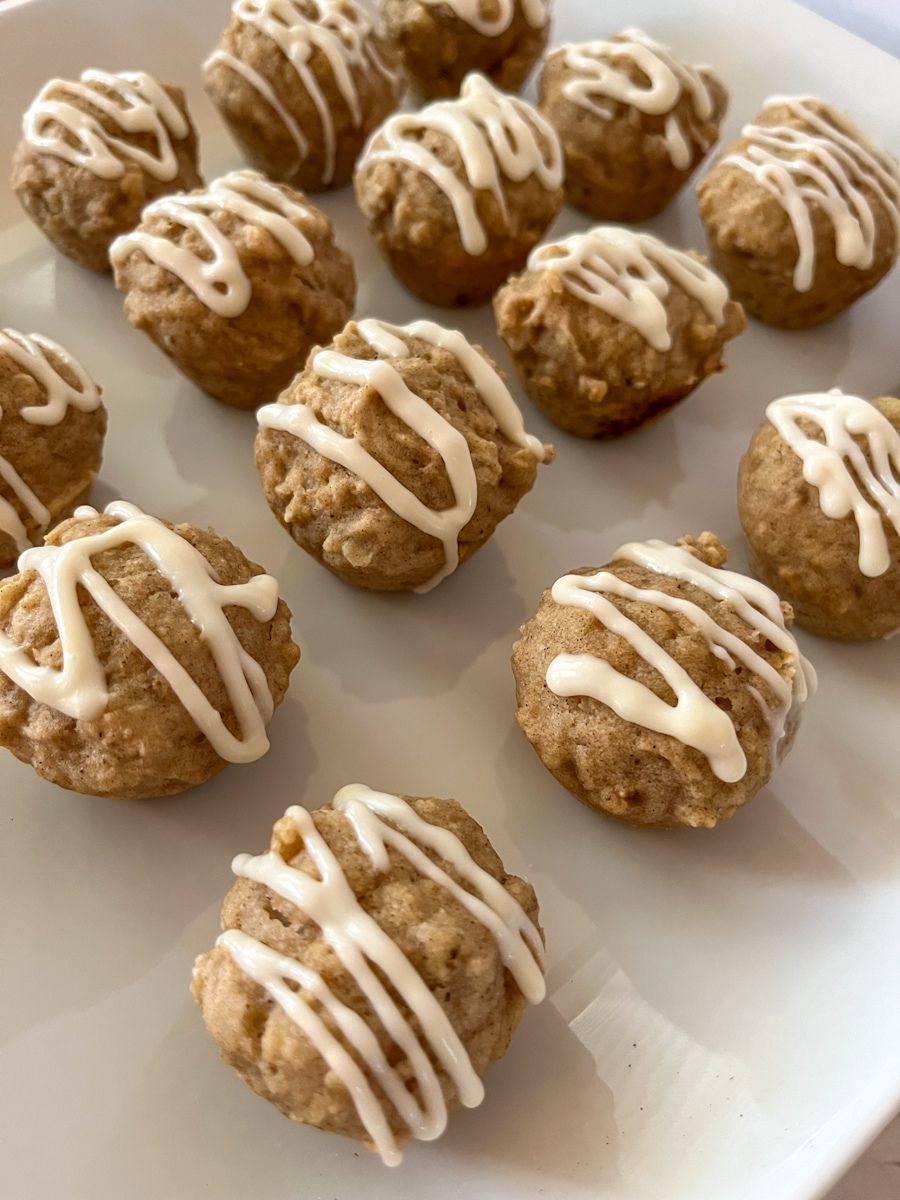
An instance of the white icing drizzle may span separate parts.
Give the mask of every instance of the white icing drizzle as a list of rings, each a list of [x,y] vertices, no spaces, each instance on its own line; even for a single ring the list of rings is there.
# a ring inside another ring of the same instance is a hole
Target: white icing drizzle
[[[454,211],[463,247],[468,254],[476,257],[487,250],[488,238],[478,215],[474,191],[491,191],[505,220],[509,215],[501,176],[518,183],[534,175],[547,190],[561,186],[563,171],[561,146],[554,130],[532,106],[516,97],[497,91],[482,74],[470,73],[463,82],[459,98],[436,102],[415,113],[393,115],[372,137],[361,162],[400,161],[427,175],[445,194]],[[455,143],[462,161],[465,180],[415,138],[428,129],[442,133]]]
[[[321,351],[312,359],[312,370],[322,378],[376,389],[386,406],[441,456],[455,498],[452,507],[437,511],[428,508],[354,438],[348,438],[321,422],[308,404],[272,404],[261,407],[257,415],[260,428],[279,429],[301,439],[326,458],[337,463],[363,480],[395,514],[443,544],[445,561],[438,573],[416,591],[427,592],[455,570],[459,562],[458,537],[473,515],[477,502],[477,480],[468,444],[463,434],[419,396],[412,392],[389,360],[406,358],[411,351],[403,337],[418,338],[454,354],[494,418],[502,435],[543,462],[546,450],[540,441],[525,432],[522,416],[500,376],[462,334],[423,320],[401,327],[370,319],[358,322],[357,332],[379,357],[372,359],[354,358],[332,350]]]
[[[285,814],[295,825],[319,878],[291,866],[273,850],[260,856],[240,855],[232,862],[235,873],[265,886],[295,906],[319,926],[322,935],[356,983],[387,1034],[411,1067],[419,1099],[389,1061],[368,1023],[336,997],[320,974],[240,931],[228,930],[217,939],[243,972],[264,988],[302,1032],[348,1090],[362,1123],[384,1163],[394,1166],[401,1158],[383,1101],[374,1092],[370,1080],[374,1079],[414,1138],[431,1141],[443,1132],[447,1119],[446,1103],[432,1057],[452,1081],[462,1104],[473,1108],[483,1100],[484,1090],[465,1048],[441,1006],[401,949],[360,905],[340,865],[305,808],[293,805]],[[389,871],[389,847],[404,857],[419,874],[441,886],[486,927],[496,941],[504,965],[531,1004],[544,999],[543,944],[534,923],[499,881],[478,865],[454,833],[425,821],[400,797],[377,792],[363,785],[350,785],[337,792],[332,807],[348,819],[360,847],[377,871]],[[373,968],[386,978],[418,1025],[418,1035]],[[316,1001],[338,1029],[346,1046],[330,1031],[303,993]],[[462,887],[422,847],[436,853],[469,887]],[[288,979],[302,990],[288,988]]]
[[[550,270],[558,275],[569,292],[635,329],[658,352],[668,351],[672,344],[665,301],[673,283],[700,304],[717,327],[723,324],[728,291],[723,281],[702,262],[650,235],[612,226],[601,226],[537,248],[529,256],[528,267],[532,270]]]
[[[496,12],[494,17],[484,15],[485,0],[421,0],[426,6],[447,8],[459,19],[467,24],[485,37],[497,37],[504,33],[510,26],[516,11],[517,0],[496,0],[493,6]],[[518,4],[527,23],[532,27],[538,29],[543,28],[549,20],[549,6],[546,0],[518,0]]]
[[[220,585],[208,560],[174,530],[130,504],[117,500],[103,510],[118,522],[105,531],[75,539],[62,545],[46,545],[26,550],[19,558],[19,572],[36,571],[45,585],[61,646],[62,668],[39,665],[29,651],[0,632],[0,670],[33,699],[76,720],[97,721],[105,712],[109,699],[105,671],[94,647],[77,591],[82,587],[110,620],[158,670],[218,755],[230,762],[250,762],[260,757],[269,748],[264,726],[273,713],[273,701],[263,669],[244,648],[224,613],[228,607],[242,607],[260,622],[272,620],[278,606],[278,582],[269,575],[257,575],[242,585]],[[241,734],[234,736],[200,688],[158,636],[124,602],[92,563],[93,556],[126,544],[138,545],[168,583],[211,653],[225,688]],[[98,515],[93,507],[79,507],[74,515],[85,520]]]
[[[298,225],[310,217],[310,210],[253,170],[237,170],[216,180],[204,191],[161,197],[144,208],[141,223],[154,216],[163,216],[176,225],[192,230],[202,241],[206,255],[202,256],[167,236],[154,235],[139,228],[116,239],[110,249],[110,261],[117,266],[135,250],[140,250],[151,260],[175,275],[212,311],[223,318],[236,318],[245,311],[252,297],[252,284],[242,265],[236,246],[213,219],[213,214],[222,211],[232,214],[247,224],[264,228],[299,266],[309,265],[314,257],[314,248]]]
[[[667,115],[664,137],[672,165],[686,171],[692,163],[692,143],[705,152],[714,140],[704,128],[714,111],[713,97],[705,74],[709,69],[692,67],[679,61],[669,48],[638,29],[626,29],[617,39],[563,45],[560,50],[565,65],[578,76],[567,81],[562,90],[567,98],[601,118],[610,119],[616,102],[630,106],[648,115]],[[690,96],[694,119],[683,121],[672,112],[684,93]],[[625,70],[614,65],[615,60],[628,59],[647,78],[636,83]]]
[[[636,623],[624,615],[606,595],[642,602],[683,616],[705,636],[712,652],[733,671],[738,663],[766,684],[775,697],[775,708],[770,707],[756,687],[746,684],[770,726],[773,760],[783,739],[787,717],[793,705],[803,703],[815,686],[815,676],[786,627],[778,596],[763,584],[742,575],[709,566],[682,548],[654,540],[621,546],[613,556],[613,561],[629,561],[656,573],[693,584],[715,599],[730,604],[745,623],[789,657],[795,671],[790,683],[754,648],[719,625],[709,613],[691,601],[653,589],[636,588],[605,569],[588,576],[568,575],[555,582],[551,594],[556,603],[582,608],[612,632],[623,638],[648,665],[658,672],[678,698],[675,706],[661,699],[645,685],[616,671],[609,663],[592,655],[559,654],[548,667],[546,682],[551,691],[565,697],[588,696],[609,707],[624,720],[673,737],[704,754],[717,778],[731,784],[745,776],[747,762],[731,717],[700,689],[688,673]]]
[[[99,389],[78,361],[51,339],[35,333],[29,335],[10,329],[2,329],[0,333],[0,354],[11,358],[45,393],[44,403],[23,407],[17,415],[30,424],[48,426],[60,424],[70,407],[86,412],[94,411],[100,404]],[[47,528],[51,519],[50,512],[7,459],[0,455],[0,475],[41,532]],[[14,506],[0,496],[0,532],[12,537],[18,551],[26,549],[30,542],[25,526]],[[52,363],[51,355],[64,364],[76,380],[76,386],[71,385]]]
[[[840,129],[811,108],[813,98],[772,96],[762,110],[783,105],[803,126],[748,124],[741,134],[750,143],[739,153],[728,155],[721,161],[737,166],[778,199],[791,221],[799,252],[793,275],[793,286],[799,293],[811,289],[815,272],[816,244],[812,213],[817,209],[825,214],[833,226],[837,262],[861,270],[870,268],[874,260],[877,227],[871,203],[861,188],[869,188],[889,213],[900,248],[900,164],[869,141],[848,122]]]
[[[125,171],[125,160],[130,160],[155,179],[166,182],[173,180],[178,172],[178,162],[171,139],[183,140],[189,133],[189,125],[182,112],[160,84],[146,72],[123,72],[114,74],[96,70],[85,70],[78,81],[52,79],[42,89],[23,117],[23,132],[27,141],[37,149],[89,170],[98,177],[111,180],[121,178]],[[119,127],[123,136],[117,136],[107,131],[96,116],[80,107],[78,102],[99,110]],[[155,151],[145,149],[128,140],[135,135],[151,135],[156,141]],[[59,127],[47,133],[49,126]]]
[[[325,57],[336,87],[346,104],[355,128],[362,125],[364,115],[354,72],[374,69],[395,85],[398,77],[382,62],[374,43],[372,22],[363,9],[352,0],[236,0],[231,9],[235,20],[256,28],[274,43],[290,63],[313,103],[320,120],[325,154],[322,183],[331,183],[334,177],[336,153],[335,121],[330,105],[310,62],[317,51]],[[227,52],[219,51],[212,55],[204,67],[223,63],[243,76],[275,110],[294,140],[300,162],[309,155],[309,140],[269,83],[253,69]]]
[[[837,520],[853,514],[859,534],[859,571],[868,578],[883,575],[891,565],[891,554],[883,521],[888,521],[900,537],[900,434],[883,414],[867,400],[834,389],[827,393],[790,395],[769,403],[765,415],[785,442],[801,460],[804,480],[817,490],[822,513]],[[823,441],[806,433],[799,422],[811,422],[822,435]],[[855,439],[865,437],[866,450]]]

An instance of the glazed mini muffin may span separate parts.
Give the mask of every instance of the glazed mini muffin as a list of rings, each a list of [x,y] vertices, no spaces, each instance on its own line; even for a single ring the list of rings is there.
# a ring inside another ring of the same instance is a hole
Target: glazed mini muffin
[[[483,302],[526,258],[558,213],[563,201],[561,153],[557,137],[545,120],[526,102],[496,91],[482,75],[468,75],[457,100],[437,102],[416,113],[395,114],[372,136],[355,174],[356,200],[372,234],[398,279],[413,293],[430,302],[444,306]]]
[[[490,358],[458,333],[422,320],[401,328],[371,319],[351,324],[324,350],[318,350],[277,403],[260,409],[256,461],[267,503],[297,543],[345,582],[371,590],[430,590],[481,547],[534,483],[538,463],[551,461],[552,449],[525,433],[520,413]]]
[[[647,220],[670,204],[717,138],[728,100],[727,89],[709,67],[692,67],[678,60],[672,50],[639,30],[630,29],[610,39],[564,45],[548,56],[539,80],[539,109],[556,129],[565,152],[567,200],[596,219],[629,222]]]
[[[224,538],[186,524],[172,526],[117,500],[101,514],[85,506],[49,533],[44,544],[20,555],[18,574],[0,583],[0,743],[51,783],[77,792],[115,798],[139,799],[178,793],[206,781],[229,762],[253,762],[269,749],[265,726],[283,697],[299,653],[291,638],[289,610],[278,597],[277,583]]]
[[[713,261],[747,311],[768,324],[786,328],[806,328],[830,320],[875,286],[897,261],[900,232],[900,163],[874,146],[843,113],[813,97],[773,97],[735,143],[728,146],[698,188],[700,211],[709,238]]]
[[[464,77],[471,71],[480,71],[505,91],[518,91],[547,43],[550,20],[550,0],[379,0],[379,7],[387,34],[400,54],[404,69],[417,93],[426,99],[457,96]]]
[[[728,298],[727,288],[699,255],[674,249],[653,236],[607,225],[536,248],[524,273],[511,279],[494,297],[498,332],[507,345],[528,396],[561,428],[584,438],[609,438],[637,427],[686,398],[708,375],[721,370],[724,344],[746,327],[741,306]]]
[[[583,568],[561,578],[543,595],[537,614],[523,626],[511,660],[516,680],[518,721],[547,769],[583,803],[624,822],[647,827],[710,827],[730,816],[759,791],[793,741],[801,705],[816,681],[789,631],[791,609],[763,584],[721,568],[728,554],[712,533],[683,538],[674,546],[658,541],[622,545],[603,569]]]
[[[456,801],[394,796],[351,784],[315,813],[294,805],[274,827],[268,854],[237,856],[232,865],[238,878],[225,899],[221,916],[222,933],[213,949],[196,960],[191,990],[220,1053],[250,1088],[294,1121],[358,1140],[392,1166],[400,1162],[400,1149],[412,1136],[431,1141],[444,1130],[449,1108],[480,1105],[485,1093],[481,1078],[489,1064],[504,1055],[527,1002],[544,999],[543,950],[535,893],[527,882],[507,873],[482,829]]]
[[[41,90],[23,117],[23,136],[14,154],[11,184],[25,211],[56,249],[83,266],[102,272],[110,268],[108,252],[113,239],[137,225],[143,207],[157,196],[201,186],[197,162],[197,138],[180,87],[159,83],[145,72],[110,73],[88,69],[75,81],[52,79]]]
[[[370,133],[398,106],[403,87],[394,56],[356,0],[234,0],[232,20],[204,68],[205,87],[248,161],[267,176],[309,192],[349,184],[355,163]]]
[[[8,565],[43,533],[87,499],[101,460],[107,418],[98,387],[78,361],[48,337],[0,329],[0,568]]]
[[[741,462],[738,483],[739,510],[754,573],[792,605],[798,625],[822,636],[845,639],[888,637],[900,631],[900,399],[887,397],[871,402],[836,390],[827,393],[786,396],[771,403]]]
[[[117,240],[111,251],[117,289],[125,294],[124,310],[133,327],[142,331],[202,390],[229,405],[251,409],[274,398],[302,366],[312,345],[329,339],[346,322],[355,301],[355,275],[351,258],[335,244],[331,222],[324,213],[288,187],[271,183],[245,169],[217,179],[208,189],[157,201],[145,210],[137,230]]]

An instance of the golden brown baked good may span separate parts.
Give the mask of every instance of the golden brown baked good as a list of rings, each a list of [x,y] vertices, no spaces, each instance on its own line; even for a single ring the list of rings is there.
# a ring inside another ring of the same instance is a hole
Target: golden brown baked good
[[[159,83],[145,72],[108,73],[89,69],[76,81],[52,79],[43,87],[23,117],[23,135],[14,154],[11,185],[27,214],[56,249],[81,265],[99,271],[109,270],[109,246],[118,235],[135,227],[145,204],[159,196],[200,186],[196,135],[180,87]]]
[[[714,264],[729,282],[733,293],[751,314],[768,324],[786,328],[808,328],[832,319],[878,283],[897,261],[900,232],[900,163],[867,140],[846,115],[813,97],[777,97],[770,99],[737,141],[726,147],[697,190]]]
[[[784,397],[771,403],[739,466],[738,504],[753,571],[793,607],[797,624],[821,636],[845,639],[866,639],[891,636],[900,630],[900,399],[885,397],[872,402],[836,391]]]
[[[299,653],[291,638],[289,609],[278,598],[277,583],[224,538],[188,525],[171,526],[117,501],[100,514],[86,507],[49,533],[43,546],[28,550],[20,558],[18,574],[0,583],[0,743],[49,781],[70,790],[115,798],[144,798],[177,793],[207,780],[229,762],[253,761],[268,749],[265,725],[284,694]]]
[[[356,169],[355,182],[357,202],[372,234],[397,278],[414,294],[441,306],[484,302],[511,271],[519,268],[558,213],[563,201],[561,151],[554,131],[541,116],[522,100],[496,91],[482,75],[468,75],[457,100],[437,102],[416,113],[395,114],[374,134]]]
[[[81,365],[58,344],[39,334],[26,335],[10,329],[0,331],[0,567],[14,562],[18,554],[86,499],[100,465],[107,420],[99,389]]]
[[[204,86],[248,161],[267,176],[308,192],[345,186],[352,178],[354,164],[370,133],[398,106],[404,85],[393,53],[356,0],[234,0],[232,18],[217,47],[204,66]]]
[[[727,88],[709,67],[692,67],[678,59],[671,49],[637,29],[629,29],[611,38],[563,46],[549,54],[539,78],[539,108],[558,132],[565,155],[567,200],[596,219],[629,222],[648,220],[670,203],[717,139],[728,101]]]
[[[709,375],[722,369],[723,345],[745,328],[742,307],[728,298],[727,288],[698,255],[673,249],[651,235],[609,226],[602,226],[538,248],[530,257],[527,269],[504,285],[493,298],[498,331],[507,345],[526,393],[558,427],[585,438],[611,438],[641,425],[685,398]]]
[[[528,883],[507,873],[480,826],[455,801],[393,796],[352,784],[314,813],[295,805],[275,825],[268,854],[235,858],[233,868],[239,877],[224,900],[221,921],[224,932],[213,949],[197,958],[191,989],[221,1055],[253,1090],[294,1121],[357,1139],[392,1166],[400,1161],[399,1149],[412,1135],[428,1140],[442,1133],[449,1109],[481,1103],[485,1068],[505,1053],[527,1001],[539,1002],[545,993],[536,894]]]
[[[355,300],[355,276],[351,258],[334,243],[332,223],[323,212],[285,185],[272,184],[252,171],[235,171],[213,182],[208,189],[159,201],[146,209],[136,231],[116,241],[112,253],[117,288],[125,294],[124,310],[132,326],[144,332],[202,390],[229,405],[251,409],[275,397],[301,367],[312,345],[327,340],[345,323]]]
[[[517,720],[547,769],[583,803],[619,820],[639,826],[713,827],[756,795],[792,742],[803,701],[815,679],[789,631],[791,612],[768,587],[722,568],[728,552],[711,533],[696,539],[683,537],[675,547],[659,541],[625,544],[602,569],[582,568],[562,578],[544,593],[536,615],[524,625],[512,656],[517,695]]]
[[[471,71],[482,72],[504,91],[518,91],[547,43],[550,21],[550,0],[379,0],[379,10],[388,36],[399,53],[404,69],[417,93],[426,99],[458,95],[463,78]]]
[[[275,403],[260,410],[256,460],[266,498],[276,516],[300,546],[347,583],[372,590],[429,590],[480,547],[534,483],[539,461],[550,461],[553,450],[525,433],[520,413],[489,357],[459,334],[423,320],[402,328],[370,320],[350,323],[329,348],[314,352],[303,371]]]

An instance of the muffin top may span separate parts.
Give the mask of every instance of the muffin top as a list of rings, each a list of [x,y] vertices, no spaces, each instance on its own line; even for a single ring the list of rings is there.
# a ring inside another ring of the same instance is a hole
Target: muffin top
[[[605,121],[628,118],[629,109],[646,116],[665,118],[661,132],[672,166],[684,171],[714,143],[727,98],[723,85],[708,66],[693,67],[679,60],[671,49],[638,29],[628,29],[610,39],[564,45],[549,56],[545,72],[550,80],[556,76],[563,98]]]
[[[431,9],[446,10],[453,17],[469,26],[484,37],[498,37],[508,30],[514,19],[518,7],[528,25],[536,29],[542,29],[549,21],[549,0],[494,0],[494,4],[486,4],[484,0],[418,0],[422,5]]]
[[[792,281],[796,292],[810,291],[814,282],[818,244],[824,236],[833,244],[833,253],[838,263],[865,272],[884,254],[886,241],[892,258],[900,251],[900,162],[871,143],[845,115],[817,98],[775,96],[768,100],[754,122],[744,127],[740,137],[726,152],[699,187],[704,214],[728,222],[728,210],[734,206],[748,232],[752,232],[750,201],[729,174],[736,172],[755,188],[761,189],[784,210],[797,249]],[[716,215],[712,207],[718,195],[723,210]]]
[[[52,155],[105,180],[120,180],[131,162],[159,182],[172,182],[181,168],[174,144],[190,137],[190,121],[168,90],[146,72],[111,73],[86,69],[76,82],[56,78],[45,84],[23,117],[23,139],[35,151]]]
[[[404,164],[427,175],[449,202],[463,248],[471,256],[483,255],[490,242],[477,206],[476,192],[486,192],[492,195],[506,225],[510,223],[505,184],[532,181],[547,192],[559,192],[563,176],[563,161],[558,137],[547,121],[528,102],[496,90],[484,76],[472,72],[463,82],[458,99],[438,101],[414,113],[400,113],[388,119],[372,137],[357,170],[383,161]]]

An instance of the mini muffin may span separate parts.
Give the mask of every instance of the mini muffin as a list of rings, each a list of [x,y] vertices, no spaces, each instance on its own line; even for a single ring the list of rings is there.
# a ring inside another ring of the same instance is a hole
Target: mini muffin
[[[713,261],[747,311],[768,324],[786,328],[806,328],[829,321],[874,287],[897,261],[900,235],[900,163],[874,146],[844,114],[813,97],[771,97],[753,123],[744,127],[740,138],[725,149],[707,176],[698,185],[700,212],[710,243]]]
[[[145,72],[110,73],[88,69],[75,81],[51,79],[41,90],[23,117],[23,136],[14,154],[11,184],[25,211],[56,249],[79,264],[98,271],[109,270],[109,248],[114,238],[136,226],[145,205],[159,196],[200,186],[196,135],[180,87],[159,83]]]
[[[641,425],[684,399],[710,374],[723,370],[722,355],[725,343],[746,327],[742,307],[729,299],[726,287],[697,254],[676,250],[651,235],[609,226],[602,226],[538,248],[530,257],[527,270],[500,289],[493,302],[499,333],[507,345],[527,394],[558,427],[584,438],[611,438]]]
[[[0,567],[8,566],[46,531],[87,499],[101,460],[107,418],[98,387],[77,360],[48,337],[0,329]]]
[[[459,334],[423,320],[401,328],[371,319],[351,324],[324,350],[318,350],[276,404],[260,409],[256,461],[267,503],[297,543],[345,582],[374,591],[429,591],[480,548],[534,484],[538,463],[551,461],[553,450],[524,432],[522,417],[490,357]]]
[[[505,91],[518,91],[547,43],[550,20],[550,0],[379,0],[379,7],[386,31],[399,53],[404,68],[416,92],[425,99],[457,96],[466,73],[480,71]]]
[[[523,626],[512,657],[517,692],[518,722],[547,769],[581,802],[621,821],[645,827],[713,827],[754,797],[792,744],[802,704],[816,680],[790,632],[791,609],[763,584],[721,568],[728,553],[714,535],[705,532],[699,539],[684,537],[674,546],[658,541],[623,545],[603,569],[583,568],[561,578],[543,595],[537,614]]]
[[[678,60],[672,50],[639,30],[630,28],[614,38],[561,46],[548,57],[539,80],[539,108],[558,132],[565,155],[567,200],[596,219],[630,222],[643,221],[657,214],[673,200],[717,138],[728,100],[727,89],[709,67],[692,67]]]
[[[229,762],[253,762],[269,749],[265,726],[283,697],[299,653],[291,638],[289,609],[278,597],[278,584],[223,537],[185,524],[173,526],[118,500],[101,514],[85,506],[47,535],[44,546],[26,550],[19,558],[19,574],[0,583],[0,743],[51,783],[77,792],[114,798],[138,799],[178,793],[206,781]]]
[[[900,630],[900,399],[887,397],[871,402],[836,390],[827,393],[786,396],[771,403],[741,462],[738,480],[739,510],[754,573],[792,605],[798,625],[820,636],[857,640],[892,636]]]
[[[370,133],[398,106],[403,89],[394,54],[373,27],[370,18],[355,0],[234,0],[231,21],[217,48],[204,65],[204,86],[248,161],[265,175],[309,192],[345,186],[352,178],[354,165]]]
[[[561,149],[553,129],[528,103],[496,91],[482,75],[469,75],[457,100],[437,102],[416,113],[395,114],[374,134],[356,170],[355,185],[358,205],[394,274],[413,293],[430,302],[445,306],[482,303],[524,260],[558,214],[563,201]]]
[[[332,223],[324,213],[288,187],[270,183],[254,172],[243,170],[219,178],[208,189],[157,201],[145,210],[137,230],[117,240],[111,251],[117,289],[125,294],[124,309],[130,323],[143,332],[203,391],[227,404],[251,409],[274,398],[301,368],[313,344],[327,340],[346,322],[355,301],[355,276],[351,257],[334,243]]]
[[[389,795],[351,784],[315,813],[294,805],[274,827],[268,854],[237,856],[232,865],[238,879],[225,898],[221,916],[222,933],[213,949],[196,959],[191,989],[208,1031],[224,1059],[254,1091],[294,1121],[355,1139],[393,1166],[401,1161],[400,1147],[414,1137],[429,1141],[444,1132],[449,1108],[480,1105],[485,1092],[481,1079],[489,1063],[504,1056],[527,1003],[544,999],[543,946],[535,894],[528,882],[507,873],[482,829],[456,801]]]

